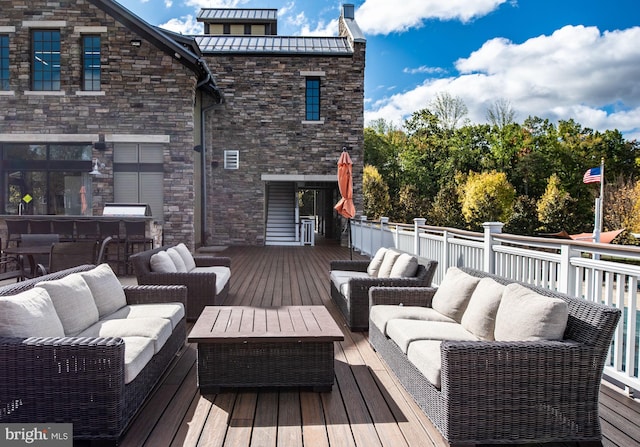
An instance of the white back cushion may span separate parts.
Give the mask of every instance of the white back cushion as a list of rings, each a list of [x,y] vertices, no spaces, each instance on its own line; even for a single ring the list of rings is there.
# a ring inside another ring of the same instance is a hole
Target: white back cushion
[[[167,253],[174,264],[176,268],[177,272],[184,273],[188,272],[185,264],[181,256],[175,248],[171,247],[166,250]]]
[[[494,332],[496,315],[502,296],[505,286],[490,278],[482,278],[471,295],[469,302],[461,320],[461,325],[480,339],[490,341],[494,340]]]
[[[38,283],[38,287],[44,288],[48,293],[63,326],[65,335],[70,336],[76,335],[99,320],[99,312],[90,289],[85,280],[77,273],[72,273],[61,279],[49,281],[45,281]]]
[[[378,277],[385,278],[389,278],[394,264],[397,259],[400,255],[400,253],[394,250],[389,249],[385,253],[382,263],[378,272]]]
[[[177,271],[176,267],[169,255],[166,251],[159,251],[151,256],[150,261],[150,267],[152,272],[167,273],[176,273]]]
[[[433,297],[432,304],[433,309],[453,319],[459,323],[466,308],[470,298],[480,279],[466,273],[455,267],[451,267],[447,270],[446,274]]]
[[[16,295],[0,297],[0,336],[13,337],[64,337],[64,329],[46,289],[35,287]]]
[[[184,243],[180,243],[173,248],[179,253],[183,260],[186,267],[187,271],[193,270],[196,266],[195,260],[189,250]]]
[[[371,260],[367,268],[367,273],[372,277],[377,277],[380,268],[383,260],[384,256],[388,249],[384,247],[380,247]]]
[[[121,284],[114,272],[108,264],[104,263],[89,271],[78,273],[85,281],[90,289],[99,312],[99,318],[109,315],[127,305],[126,297]]]
[[[415,277],[416,273],[418,269],[418,261],[416,257],[403,252],[396,260],[391,270],[389,277],[392,278],[404,278]]]

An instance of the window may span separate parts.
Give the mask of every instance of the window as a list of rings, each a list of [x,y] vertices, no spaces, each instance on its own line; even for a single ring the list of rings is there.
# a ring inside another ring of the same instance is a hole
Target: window
[[[89,171],[91,166],[92,146],[84,144],[0,144],[0,151],[2,161],[0,171],[0,184],[4,185],[0,199],[0,212],[7,214],[18,214],[19,210],[26,214],[80,215],[86,213],[86,208],[83,212],[83,204],[91,203],[91,182]],[[23,201],[25,197],[31,198]]]
[[[100,36],[94,35],[86,35],[82,37],[83,59],[83,90],[88,91],[99,91],[101,88],[101,63],[100,59],[101,55],[101,41]]]
[[[6,91],[10,90],[9,75],[9,37],[6,35],[0,35],[0,90]]]
[[[306,83],[305,118],[308,121],[320,121],[320,78],[315,77],[311,77],[306,79]]]
[[[60,90],[60,49],[61,45],[60,38],[60,31],[50,30],[34,30],[32,34],[32,89],[35,91],[51,91]]]

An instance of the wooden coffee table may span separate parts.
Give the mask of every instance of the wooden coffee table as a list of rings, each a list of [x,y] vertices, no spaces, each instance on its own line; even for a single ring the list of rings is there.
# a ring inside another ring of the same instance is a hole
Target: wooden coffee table
[[[343,333],[324,306],[292,306],[265,308],[238,306],[206,306],[189,334],[188,341],[197,343],[198,361],[198,383],[202,393],[218,393],[222,387],[310,387],[315,391],[330,391],[334,381],[334,341],[344,340]]]

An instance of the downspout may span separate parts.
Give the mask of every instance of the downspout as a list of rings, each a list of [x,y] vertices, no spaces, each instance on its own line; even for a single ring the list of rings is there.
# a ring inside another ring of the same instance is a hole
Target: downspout
[[[200,154],[201,160],[201,168],[202,172],[201,185],[201,241],[203,246],[206,246],[207,240],[206,241],[207,213],[207,177],[206,154],[207,151],[206,146],[206,113],[217,105],[215,103],[201,109],[200,137],[202,149]],[[201,92],[201,103],[202,101],[202,94]],[[212,76],[208,75],[208,79]]]

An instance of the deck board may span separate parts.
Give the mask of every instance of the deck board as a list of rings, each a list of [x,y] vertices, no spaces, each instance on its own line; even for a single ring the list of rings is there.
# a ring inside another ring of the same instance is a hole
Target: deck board
[[[345,336],[344,341],[334,342],[336,381],[331,392],[317,393],[306,390],[226,390],[216,395],[201,395],[196,385],[196,344],[187,343],[121,441],[120,446],[180,447],[225,446],[253,447],[380,446],[443,447],[448,445],[369,345],[366,333],[351,333],[338,310],[330,299],[329,276],[329,260],[337,259],[361,258],[357,253],[350,254],[347,248],[328,245],[312,247],[232,247],[218,254],[232,258],[232,280],[226,305],[276,306],[297,305],[325,305]],[[601,393],[601,413],[604,447],[624,447],[640,444],[640,403],[611,386],[603,385]],[[552,447],[574,447],[574,444],[556,444]]]

